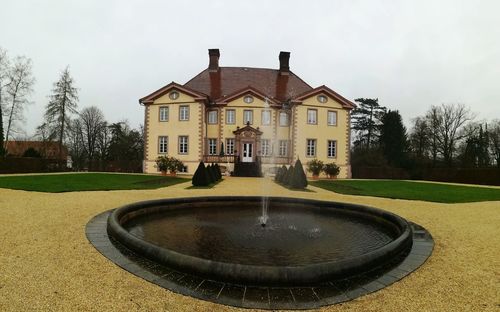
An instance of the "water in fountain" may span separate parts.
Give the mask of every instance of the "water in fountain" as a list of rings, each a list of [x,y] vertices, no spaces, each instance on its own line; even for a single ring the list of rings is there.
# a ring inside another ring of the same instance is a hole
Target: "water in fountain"
[[[269,218],[268,212],[269,204],[269,199],[264,193],[266,189],[269,189],[267,183],[266,183],[269,178],[267,178],[264,172],[264,177],[265,179],[263,184],[262,185],[263,189],[262,196],[262,212],[260,218],[259,216],[259,221],[262,227],[265,227]],[[264,108],[269,108],[270,106],[268,101],[268,97],[266,96],[264,100]],[[274,155],[272,152],[271,157],[271,163],[274,163]],[[271,121],[272,119],[272,113],[271,115]],[[262,158],[265,155],[261,155]]]
[[[262,214],[260,218],[259,218],[261,226],[264,227],[266,226],[268,219],[269,198],[266,196],[265,195],[262,199]]]

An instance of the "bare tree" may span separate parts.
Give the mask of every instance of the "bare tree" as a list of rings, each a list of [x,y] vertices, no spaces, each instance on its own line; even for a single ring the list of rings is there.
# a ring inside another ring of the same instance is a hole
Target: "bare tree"
[[[493,157],[495,160],[497,167],[500,168],[500,120],[494,120],[489,130],[490,147],[491,153]]]
[[[58,81],[54,83],[50,100],[46,108],[45,118],[50,129],[56,133],[58,137],[59,153],[59,160],[62,156],[62,148],[66,129],[69,123],[69,115],[72,113],[77,113],[76,109],[78,100],[78,90],[74,86],[74,82],[69,72],[69,67],[66,67],[63,71]]]
[[[24,106],[29,103],[28,96],[31,94],[33,85],[35,81],[32,75],[32,64],[31,59],[22,56],[16,58],[13,65],[8,72],[6,91],[7,98],[6,102],[7,108],[6,115],[7,113],[7,125],[5,137],[5,145],[6,145],[13,130],[15,122],[23,119],[23,114]]]
[[[73,170],[79,170],[83,167],[85,158],[85,144],[83,136],[83,127],[80,119],[75,119],[69,121],[68,128],[68,132],[67,141],[69,150],[73,163]]]
[[[462,104],[443,104],[438,107],[434,106],[430,109],[436,111],[439,117],[439,122],[436,128],[431,128],[436,132],[438,144],[438,149],[442,155],[444,161],[448,166],[452,166],[454,152],[455,152],[458,141],[465,137],[465,133],[461,133],[463,126],[474,118],[474,116],[466,106]]]
[[[429,154],[429,147],[431,139],[430,138],[430,130],[426,119],[422,117],[418,117],[413,120],[413,126],[410,135],[410,144],[412,151],[417,159],[421,159],[428,158]]]
[[[109,158],[110,145],[112,140],[112,132],[111,128],[106,121],[105,121],[101,130],[98,136],[97,142],[97,146],[96,155],[99,159],[101,167],[106,167],[106,163]]]
[[[95,155],[97,150],[99,137],[105,126],[106,128],[106,123],[102,112],[98,107],[92,106],[83,109],[80,113],[80,119],[82,127],[82,132],[85,144],[84,144],[89,166],[89,170],[93,169],[92,168],[92,162],[95,158]]]
[[[442,122],[442,117],[440,113],[440,108],[437,106],[432,106],[427,113],[425,117],[426,118],[426,122],[429,128],[429,136],[430,150],[432,158],[432,162],[434,166],[436,166],[439,149],[439,135],[437,130],[440,126]]]
[[[5,156],[6,152],[4,146],[4,133],[3,122],[4,92],[8,75],[8,71],[10,64],[6,51],[0,47],[0,157]]]

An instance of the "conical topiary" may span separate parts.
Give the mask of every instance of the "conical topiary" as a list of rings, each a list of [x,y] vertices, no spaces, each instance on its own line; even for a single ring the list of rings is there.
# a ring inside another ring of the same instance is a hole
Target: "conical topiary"
[[[215,179],[215,181],[219,181],[219,176],[217,172],[217,168],[216,164],[212,163],[212,173]]]
[[[220,167],[216,162],[215,166],[218,179],[219,180],[223,179],[222,178],[222,175]]]
[[[281,171],[281,167],[276,167],[274,179],[275,182],[279,182],[279,178]]]
[[[282,165],[281,169],[281,173],[280,177],[279,182],[283,184],[284,182],[285,184],[285,182],[287,171],[288,170],[286,166],[284,165]]]
[[[206,167],[207,176],[210,182],[208,183],[210,184],[215,182],[216,180],[213,173],[212,166],[211,164]]]
[[[198,167],[193,176],[192,181],[193,186],[206,186],[210,184],[209,178],[208,178],[206,169],[203,161],[201,162],[200,162]]]
[[[292,180],[294,169],[293,165],[290,165],[287,171],[285,176],[284,181],[283,183],[288,186],[290,186],[292,182]]]
[[[294,169],[292,173],[292,177],[290,185],[293,188],[301,189],[306,188],[308,184],[306,176],[302,165],[299,158],[296,162],[294,168]]]

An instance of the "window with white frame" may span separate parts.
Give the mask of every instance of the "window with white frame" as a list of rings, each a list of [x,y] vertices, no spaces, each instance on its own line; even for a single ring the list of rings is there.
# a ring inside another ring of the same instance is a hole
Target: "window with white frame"
[[[226,124],[235,124],[235,110],[233,109],[230,109],[226,110]]]
[[[178,153],[181,154],[188,154],[188,136],[179,136],[178,147]]]
[[[261,155],[264,156],[270,156],[272,153],[271,145],[270,144],[270,140],[268,139],[262,139],[261,142]]]
[[[316,155],[316,139],[307,139],[306,150],[306,156],[309,157],[315,157]]]
[[[181,167],[179,171],[179,172],[184,173],[188,173],[188,167],[184,165],[184,166]]]
[[[208,123],[211,124],[217,124],[218,122],[218,111],[214,110],[212,110],[208,112]]]
[[[252,124],[253,122],[253,110],[244,110],[243,121],[245,125],[248,123]]]
[[[280,112],[279,119],[280,126],[289,126],[289,114],[286,112]]]
[[[179,120],[182,121],[188,121],[189,119],[189,106],[185,105],[181,105],[179,108]]]
[[[279,156],[286,157],[284,156],[288,156],[288,141],[286,140],[280,140],[279,143]]]
[[[217,139],[213,138],[209,138],[208,141],[208,154],[211,155],[216,155],[217,153]]]
[[[337,112],[335,111],[328,111],[327,122],[328,120],[328,125],[332,126],[336,126],[337,124]]]
[[[226,154],[229,155],[234,155],[234,148],[235,140],[232,138],[228,139],[226,139]]]
[[[158,153],[168,153],[168,136],[159,136],[158,139]]]
[[[159,121],[161,122],[168,121],[169,115],[169,110],[168,106],[163,106],[159,108]]]
[[[317,124],[317,110],[315,109],[308,109],[307,112],[307,123],[310,124]]]
[[[270,125],[271,123],[271,111],[269,110],[263,110],[262,113],[262,125]]]
[[[336,156],[336,149],[337,141],[332,140],[328,140],[327,147],[327,157],[331,158],[335,158]]]

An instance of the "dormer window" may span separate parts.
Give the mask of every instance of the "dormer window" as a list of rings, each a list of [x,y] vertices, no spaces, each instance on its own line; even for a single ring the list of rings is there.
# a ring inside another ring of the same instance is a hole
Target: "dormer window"
[[[179,98],[179,93],[177,91],[173,91],[169,93],[169,97],[171,100],[175,100]]]
[[[254,100],[252,96],[248,95],[244,97],[244,102],[248,104],[252,103]]]
[[[328,98],[324,95],[319,95],[317,98],[318,102],[322,103],[326,103],[328,100]]]

